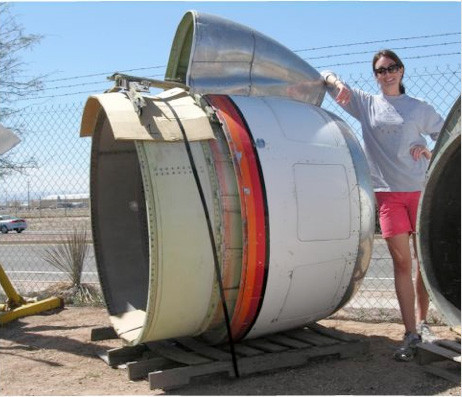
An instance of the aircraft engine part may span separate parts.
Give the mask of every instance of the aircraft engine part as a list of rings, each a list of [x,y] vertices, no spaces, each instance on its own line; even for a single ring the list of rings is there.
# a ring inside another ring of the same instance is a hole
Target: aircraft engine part
[[[228,336],[222,308],[210,237],[197,183],[192,171],[197,170],[211,221],[233,340],[249,338],[292,328],[327,317],[347,303],[359,287],[370,262],[375,221],[374,200],[367,163],[360,145],[348,126],[340,118],[318,107],[325,93],[321,76],[311,66],[280,44],[244,26],[209,15],[188,11],[178,27],[167,66],[166,80],[182,85],[155,95],[142,94],[132,90],[95,95],[88,99],[82,119],[81,136],[92,136],[91,173],[90,183],[93,238],[99,277],[112,324],[120,337],[131,344],[178,337],[199,335],[210,344],[225,341]],[[191,162],[187,153],[188,143],[193,157]]]
[[[319,72],[289,49],[272,39],[246,26],[212,15],[190,11],[185,14],[178,27],[173,42],[167,67],[165,79],[183,83],[190,87],[191,93],[239,95],[246,96],[280,96],[320,106],[325,94],[324,81]]]
[[[417,228],[417,245],[423,279],[432,301],[449,325],[460,326],[461,282],[461,257],[460,244],[461,232],[460,227],[461,211],[460,207],[461,179],[461,101],[460,96],[448,115],[433,152],[433,157],[427,172],[427,182],[420,201]]]
[[[366,160],[355,136],[342,120],[316,106],[283,98],[211,95],[193,97],[183,90],[173,89],[156,96],[143,96],[147,104],[139,118],[127,94],[109,93],[90,97],[84,111],[81,134],[93,136],[91,162],[91,209],[94,245],[99,277],[112,323],[120,337],[133,344],[175,337],[200,335],[212,344],[227,339],[204,214],[183,141],[177,131],[183,127],[188,138],[212,220],[233,336],[235,340],[289,329],[326,317],[344,305],[356,291],[367,269],[371,255],[374,226],[374,201]]]
[[[4,154],[18,144],[20,141],[19,137],[16,135],[11,131],[0,124],[0,155]]]

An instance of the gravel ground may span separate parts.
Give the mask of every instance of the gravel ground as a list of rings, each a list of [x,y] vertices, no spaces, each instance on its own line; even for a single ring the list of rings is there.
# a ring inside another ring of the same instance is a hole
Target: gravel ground
[[[188,386],[169,392],[158,389],[150,390],[148,380],[129,381],[126,370],[111,368],[96,355],[99,350],[123,346],[120,340],[90,341],[90,329],[110,325],[105,309],[90,307],[70,307],[54,314],[30,316],[0,327],[0,395],[145,395],[162,394],[187,395],[461,395],[461,386],[428,373],[417,362],[399,363],[392,360],[392,353],[402,337],[403,325],[395,322],[381,323],[362,322],[331,318],[320,321],[321,325],[364,338],[370,342],[369,353],[350,358],[326,357],[309,361],[304,366],[245,376],[238,379],[218,375],[194,380]],[[439,338],[455,340],[459,336],[445,326],[435,326],[434,331]]]

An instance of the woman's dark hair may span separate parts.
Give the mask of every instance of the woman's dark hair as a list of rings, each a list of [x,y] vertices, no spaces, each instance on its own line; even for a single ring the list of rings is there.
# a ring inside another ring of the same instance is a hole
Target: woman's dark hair
[[[375,65],[378,60],[382,57],[386,57],[393,60],[400,68],[403,68],[403,77],[404,75],[404,65],[401,60],[396,53],[391,50],[385,49],[387,50],[382,50],[376,53],[373,58],[372,63],[372,68],[375,75]],[[405,92],[405,88],[401,80],[399,87],[400,94],[404,94]]]

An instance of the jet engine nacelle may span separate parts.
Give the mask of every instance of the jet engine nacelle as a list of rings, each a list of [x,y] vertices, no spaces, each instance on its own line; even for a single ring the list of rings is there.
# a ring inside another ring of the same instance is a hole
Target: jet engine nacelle
[[[99,277],[112,323],[119,336],[132,344],[177,337],[199,335],[211,343],[222,342],[227,336],[214,264],[212,247],[193,169],[197,169],[212,225],[233,339],[250,338],[296,327],[325,318],[346,304],[358,288],[370,262],[375,221],[374,199],[365,155],[351,130],[340,118],[318,107],[325,92],[320,74],[291,52],[272,40],[247,28],[219,18],[188,12],[179,26],[173,45],[166,77],[187,86],[189,90],[174,88],[157,95],[140,95],[134,100],[133,92],[113,92],[90,97],[84,111],[81,134],[93,138],[91,161],[91,206],[94,244]],[[193,161],[187,155],[185,136],[190,145]]]

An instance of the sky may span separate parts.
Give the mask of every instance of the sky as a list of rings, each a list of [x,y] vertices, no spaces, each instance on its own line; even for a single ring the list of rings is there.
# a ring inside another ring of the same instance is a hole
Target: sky
[[[407,75],[419,71],[449,65],[460,73],[461,3],[457,1],[436,2],[324,1],[237,1],[233,2],[215,1],[190,2],[186,1],[120,1],[32,2],[12,1],[11,10],[26,34],[40,34],[44,38],[32,49],[20,54],[25,64],[25,78],[43,75],[44,89],[17,103],[18,108],[28,110],[24,121],[33,124],[39,117],[52,119],[61,116],[64,120],[59,131],[48,131],[46,124],[40,124],[42,129],[25,135],[21,144],[10,152],[19,159],[30,155],[26,150],[35,150],[33,155],[41,166],[26,175],[16,175],[6,178],[0,193],[0,202],[15,194],[23,198],[31,192],[35,198],[47,192],[51,194],[80,193],[88,190],[88,164],[89,138],[83,144],[75,142],[71,152],[75,160],[62,150],[77,139],[82,106],[90,95],[101,93],[114,84],[105,78],[117,71],[139,76],[163,79],[171,45],[178,25],[185,13],[190,10],[212,14],[243,24],[277,41],[292,50],[318,70],[331,69],[348,81],[348,76],[361,76],[371,79],[371,89],[377,88],[373,81],[370,62],[374,53],[379,49],[390,48],[396,51],[404,61]],[[41,106],[50,109],[54,106],[76,106],[71,120],[68,113],[33,111]],[[85,151],[80,156],[77,150]]]
[[[131,70],[130,74],[163,79],[171,44],[178,24],[186,11],[193,10],[217,15],[248,26],[272,38],[291,49],[317,69],[330,68],[342,74],[359,73],[371,74],[370,60],[377,49],[392,48],[402,56],[408,70],[443,63],[460,63],[461,4],[457,1],[439,2],[321,1],[288,1],[224,2],[204,1],[200,2],[178,1],[110,1],[56,2],[13,2],[12,9],[27,33],[41,34],[45,37],[34,49],[23,54],[23,58],[31,75],[45,75],[45,90],[36,94],[36,102],[45,103],[56,101],[83,101],[93,92],[101,92],[112,85],[105,77],[116,71]],[[434,54],[453,54],[436,56]]]

